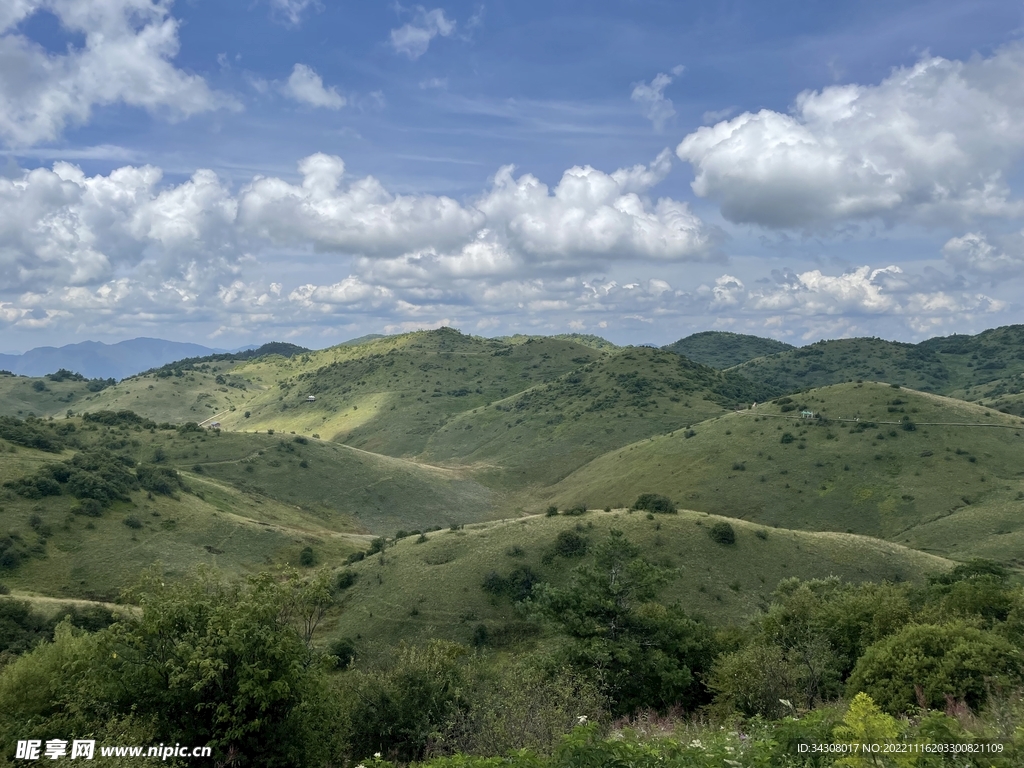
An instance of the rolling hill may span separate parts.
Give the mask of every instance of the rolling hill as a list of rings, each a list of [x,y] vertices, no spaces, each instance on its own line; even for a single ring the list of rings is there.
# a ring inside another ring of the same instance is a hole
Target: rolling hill
[[[691,613],[708,616],[717,622],[740,622],[763,605],[779,581],[789,577],[812,578],[833,575],[852,581],[916,580],[951,567],[950,561],[876,539],[840,533],[815,533],[774,529],[732,519],[737,542],[728,546],[715,543],[708,534],[710,526],[725,519],[689,511],[652,518],[622,509],[608,512],[591,511],[581,516],[532,517],[472,525],[403,539],[384,551],[346,568],[354,582],[345,592],[340,612],[328,630],[333,637],[353,637],[363,653],[404,640],[416,642],[433,636],[469,643],[485,629],[491,644],[500,645],[523,639],[535,632],[509,600],[482,589],[489,573],[505,578],[515,571],[557,584],[564,581],[573,567],[586,558],[555,555],[555,541],[560,532],[575,534],[593,546],[613,528],[624,531],[627,538],[641,546],[647,558],[672,570],[672,579],[660,595],[663,602],[679,602]]]
[[[312,547],[320,558],[334,562],[365,546],[370,536],[360,535],[352,521],[339,515],[330,517],[256,493],[243,492],[217,480],[192,474],[184,478],[187,489],[168,494],[136,489],[101,512],[84,513],[81,501],[69,493],[27,499],[8,487],[0,487],[0,512],[5,526],[0,546],[0,579],[13,593],[112,601],[124,587],[133,584],[143,570],[157,564],[169,577],[179,576],[202,564],[213,567],[228,576],[238,576],[276,565],[299,565],[302,548]],[[0,475],[6,482],[32,475],[41,468],[72,456],[72,450],[57,454],[28,449],[0,439]]]
[[[531,388],[486,407],[463,412],[442,426],[430,439],[422,455],[433,461],[468,463],[479,468],[478,475],[483,481],[520,489],[554,483],[579,466],[609,450],[649,436],[684,427],[725,412],[738,403],[748,403],[769,395],[771,391],[733,374],[720,372],[665,351],[642,347],[622,348],[555,380]]]
[[[595,506],[627,504],[641,492],[661,492],[685,507],[794,529],[850,532],[880,537],[958,559],[984,554],[1002,559],[1019,559],[1016,548],[1024,538],[1024,421],[974,404],[866,381],[820,388],[703,422],[688,430],[655,437],[606,454],[577,471],[551,489],[550,502],[568,506],[582,499]],[[800,418],[805,409],[813,411],[816,418]]]
[[[690,335],[661,348],[684,356],[695,362],[719,369],[729,368],[757,358],[796,349],[792,345],[771,339],[749,335],[720,331],[707,331]]]
[[[857,380],[882,381],[974,401],[995,402],[998,398],[1024,393],[1024,326],[1017,325],[988,330],[975,336],[961,335],[934,338],[915,345],[870,338],[828,340],[748,361],[731,369],[754,380],[761,381],[788,392]]]

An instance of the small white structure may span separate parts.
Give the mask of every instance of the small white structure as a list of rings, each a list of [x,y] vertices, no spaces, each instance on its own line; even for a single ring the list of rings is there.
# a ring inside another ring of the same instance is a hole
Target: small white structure
[[[309,395],[307,398],[307,402],[315,402],[316,398],[314,395]]]
[[[208,429],[220,429],[222,424],[218,421],[214,421],[208,425]]]
[[[809,419],[814,418],[815,415],[813,411],[807,410],[801,411],[801,417],[805,419]]]

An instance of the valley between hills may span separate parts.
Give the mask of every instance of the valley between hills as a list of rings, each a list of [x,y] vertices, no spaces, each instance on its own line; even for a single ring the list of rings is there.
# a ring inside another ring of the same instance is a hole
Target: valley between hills
[[[796,348],[768,339],[718,332],[696,334],[663,348],[619,347],[592,335],[475,337],[450,328],[359,340],[317,351],[282,343],[176,361],[123,379],[90,379],[64,367],[39,378],[0,373],[0,715],[0,752],[14,754],[19,740],[91,733],[103,743],[200,742],[245,765],[427,765],[431,768],[568,765],[765,766],[819,768],[851,763],[797,752],[799,744],[878,739],[909,743],[999,743],[1004,752],[969,765],[1010,768],[1024,748],[1024,410],[1024,325],[912,344],[848,338]]]
[[[205,565],[233,577],[276,566],[321,566],[374,576],[358,580],[328,624],[330,636],[468,639],[478,625],[500,634],[519,620],[478,586],[489,571],[526,567],[548,579],[564,579],[571,560],[550,555],[559,531],[619,527],[675,575],[666,594],[706,615],[738,622],[764,604],[780,579],[837,576],[856,581],[917,580],[981,556],[1016,570],[1024,565],[1024,423],[1020,411],[1024,374],[1024,327],[908,345],[872,339],[826,341],[803,348],[727,333],[698,334],[665,348],[617,347],[593,336],[478,338],[450,329],[371,338],[315,352],[288,345],[179,361],[102,387],[69,372],[42,377],[0,376],[2,511],[6,532],[1,579],[17,597],[110,600],[153,563],[175,576]],[[30,484],[54,467],[101,454],[164,473],[168,486],[158,493],[132,482],[98,502],[64,482],[41,491]],[[672,518],[630,511],[644,493],[668,497],[682,512]],[[376,539],[393,545],[382,569],[354,559]],[[705,531],[717,519],[729,520],[737,532],[736,544],[722,548]]]

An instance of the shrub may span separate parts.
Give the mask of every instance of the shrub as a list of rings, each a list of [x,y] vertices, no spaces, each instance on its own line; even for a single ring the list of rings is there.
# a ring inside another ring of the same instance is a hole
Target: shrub
[[[136,516],[129,515],[123,520],[123,524],[128,527],[135,530],[143,528],[143,524]]]
[[[308,567],[314,566],[316,564],[317,560],[314,550],[311,546],[305,546],[300,552],[299,561],[301,566]]]
[[[792,433],[788,432],[784,432],[780,439],[780,443],[787,444],[794,442],[795,438]]]
[[[336,660],[336,666],[340,669],[347,669],[351,664],[356,654],[354,641],[348,637],[343,637],[335,640],[329,645],[329,652]]]
[[[709,530],[709,536],[717,543],[724,545],[731,545],[735,543],[735,532],[732,526],[727,522],[721,521],[713,524]]]
[[[578,503],[565,510],[564,515],[571,516],[579,516],[585,514],[587,510],[586,504],[582,503]]]
[[[586,538],[573,531],[562,531],[556,536],[554,547],[554,552],[558,555],[564,557],[576,557],[584,555],[588,548],[588,542]]]
[[[643,493],[637,499],[633,506],[633,510],[644,510],[654,513],[660,513],[673,514],[677,512],[676,506],[667,496],[651,493]]]
[[[164,495],[170,496],[183,487],[181,478],[178,472],[170,467],[142,464],[135,470],[140,486],[146,490]]]
[[[942,625],[913,624],[869,647],[857,662],[848,682],[848,694],[864,691],[884,710],[892,714],[916,712],[920,702],[939,710],[946,708],[948,697],[963,701],[975,711],[984,703],[990,686],[1019,685],[1024,671],[1018,650],[1001,635],[961,623]]]
[[[350,565],[363,560],[365,557],[365,552],[353,552],[348,555],[346,559],[346,564]]]
[[[556,505],[551,505],[546,509],[545,516],[549,517],[558,515],[558,509]]]
[[[336,578],[336,586],[338,590],[343,590],[347,589],[353,585],[357,579],[357,576],[355,572],[346,569],[338,574]]]

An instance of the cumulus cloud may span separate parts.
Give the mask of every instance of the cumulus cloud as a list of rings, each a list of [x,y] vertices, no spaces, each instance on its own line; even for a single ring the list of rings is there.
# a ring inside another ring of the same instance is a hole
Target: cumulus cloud
[[[589,301],[593,293],[572,282],[573,276],[624,261],[671,262],[705,259],[714,234],[684,204],[667,197],[652,201],[647,195],[671,169],[671,153],[666,149],[652,163],[606,172],[587,166],[569,168],[552,189],[530,174],[516,176],[512,167],[501,168],[481,195],[464,202],[443,196],[394,194],[372,176],[351,178],[341,158],[317,153],[300,161],[298,182],[259,176],[235,192],[212,171],[200,169],[182,183],[165,184],[160,168],[127,166],[93,177],[67,162],[29,171],[13,168],[10,178],[0,177],[0,293],[5,323],[49,323],[66,311],[110,317],[114,306],[126,317],[157,318],[162,311],[199,318],[222,313],[268,322],[310,312],[336,315],[355,312],[410,314],[433,308],[473,307],[497,285],[505,303],[517,294],[535,311],[573,305],[572,290]],[[326,262],[348,263],[351,274],[327,285],[307,282],[284,291],[246,281],[242,273],[248,263],[282,264],[284,252],[325,253]],[[666,281],[651,281],[649,296],[670,292]]]
[[[338,110],[347,103],[345,98],[337,92],[335,87],[325,88],[321,77],[310,67],[300,63],[296,63],[288,80],[282,87],[282,91],[287,97],[310,106]]]
[[[500,168],[489,190],[467,206],[444,196],[391,194],[373,176],[347,181],[342,159],[318,153],[301,162],[302,184],[290,184],[278,178],[258,178],[239,194],[239,225],[248,232],[278,244],[307,242],[322,250],[337,250],[361,256],[364,269],[382,279],[423,281],[433,278],[511,274],[526,265],[555,271],[612,259],[633,258],[668,261],[701,258],[709,252],[713,234],[683,203],[665,197],[652,203],[643,194],[663,179],[671,167],[670,153],[666,150],[649,166],[640,165],[606,174],[589,166],[569,168],[553,191],[529,173],[516,178],[512,166]]]
[[[443,9],[437,8],[427,11],[423,6],[416,6],[414,21],[406,24],[399,28],[390,30],[390,44],[396,52],[406,55],[412,60],[416,60],[426,53],[432,40],[437,36],[448,37],[454,33],[456,26],[456,21],[446,18]]]
[[[177,20],[170,15],[170,2],[163,0],[22,0],[14,4],[4,3],[5,11],[0,17],[0,134],[11,146],[28,146],[57,138],[67,125],[85,123],[94,107],[122,103],[178,119],[223,107],[238,108],[232,99],[209,88],[203,77],[180,70],[171,63],[179,48]],[[84,35],[85,41],[81,48],[69,48],[65,54],[53,54],[15,30],[17,25],[40,10],[54,14],[64,29]]]
[[[1004,176],[1024,151],[1024,46],[1012,43],[988,58],[976,57],[962,62],[928,55],[912,66],[899,68],[877,85],[843,85],[800,93],[790,115],[764,109],[696,130],[678,144],[677,156],[693,165],[696,176],[692,186],[697,195],[718,201],[726,219],[774,228],[827,228],[842,222],[878,218],[891,222],[910,220],[929,223],[982,216],[1008,217],[1024,215],[1024,203],[1012,198]]]
[[[725,309],[737,314],[758,315],[768,318],[789,318],[787,324],[806,327],[811,318],[834,318],[841,325],[852,326],[859,321],[886,318],[895,320],[913,330],[925,329],[947,321],[951,315],[998,313],[1006,308],[1006,303],[960,285],[954,285],[942,275],[909,274],[895,264],[883,268],[859,267],[837,275],[826,274],[817,269],[799,273],[787,272],[775,273],[773,283],[748,290],[738,279],[726,275],[718,279],[714,288],[703,289],[713,311]],[[811,322],[810,327],[821,328],[820,322]]]
[[[1001,244],[991,244],[985,234],[975,233],[968,233],[964,236],[952,238],[943,245],[943,253],[947,262],[959,271],[972,273],[990,278],[1009,277],[1024,274],[1024,230],[1014,235],[1000,238]]]
[[[644,116],[652,122],[656,130],[661,131],[667,121],[676,115],[673,103],[664,93],[665,88],[673,82],[675,76],[680,76],[685,69],[681,64],[671,70],[672,74],[658,73],[649,84],[642,82],[634,84],[630,99],[643,107]]]
[[[156,189],[163,175],[158,168],[125,166],[106,175],[87,176],[76,166],[61,161],[50,170],[41,168],[26,172],[18,179],[0,179],[0,280],[8,290],[24,290],[56,285],[90,285],[109,279],[117,270],[134,268],[149,257],[152,268],[182,274],[200,253],[205,259],[233,259],[235,202],[211,171],[198,170],[188,182],[163,190]]]

